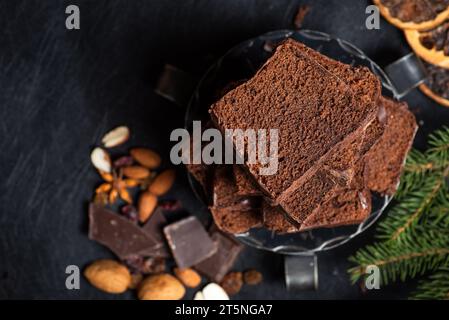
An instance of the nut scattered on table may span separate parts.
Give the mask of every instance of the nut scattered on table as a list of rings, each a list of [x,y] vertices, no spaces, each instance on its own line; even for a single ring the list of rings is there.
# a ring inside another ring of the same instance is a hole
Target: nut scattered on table
[[[156,177],[150,185],[148,189],[151,193],[157,196],[160,196],[164,194],[169,191],[173,184],[175,179],[175,171],[171,169],[162,172],[158,175]]]
[[[203,291],[198,291],[194,296],[193,300],[205,300],[204,296],[202,292]]]
[[[181,269],[179,268],[174,268],[174,273],[179,280],[187,287],[192,288],[194,288],[200,285],[201,281],[201,276],[194,270],[190,268]]]
[[[88,281],[94,286],[99,289],[109,293],[122,293],[127,290],[131,283],[131,276],[129,270],[123,265],[113,260],[108,260],[98,260],[90,265],[85,269],[84,274]]]
[[[185,294],[185,289],[181,282],[173,276],[169,274],[159,274],[150,276],[144,279],[139,288],[138,293],[138,298],[141,300],[178,300],[182,299]]]
[[[142,166],[126,166],[122,168],[123,172],[123,175],[129,178],[134,179],[138,179],[138,180],[147,178],[150,174],[150,171],[146,168]]]
[[[109,155],[104,149],[97,147],[92,151],[91,156],[91,161],[95,168],[101,172],[110,173],[112,165],[111,164],[111,159]]]
[[[218,284],[214,283],[210,283],[204,287],[201,292],[202,292],[203,300],[229,300],[229,297],[223,288],[218,285]]]
[[[109,148],[115,147],[120,145],[124,143],[129,139],[130,135],[130,129],[125,126],[120,126],[112,130],[105,135],[102,140],[104,147]]]
[[[130,155],[140,164],[150,169],[155,169],[160,166],[161,162],[161,159],[159,155],[155,152],[149,149],[145,148],[134,148],[130,150]]]
[[[139,221],[143,223],[146,222],[154,211],[157,205],[158,200],[156,196],[150,192],[146,191],[148,192],[144,192],[140,195],[138,205]]]

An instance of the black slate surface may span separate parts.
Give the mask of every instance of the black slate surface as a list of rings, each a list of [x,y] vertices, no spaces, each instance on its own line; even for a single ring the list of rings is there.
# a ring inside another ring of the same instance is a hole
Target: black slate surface
[[[73,264],[82,267],[93,260],[112,256],[108,250],[87,239],[87,204],[93,189],[100,180],[89,161],[90,150],[107,130],[119,124],[127,124],[133,133],[130,145],[146,145],[162,153],[167,166],[170,146],[169,137],[171,130],[183,126],[183,110],[152,93],[152,83],[164,62],[170,62],[198,75],[227,49],[241,41],[271,30],[291,27],[293,18],[299,3],[310,3],[312,7],[303,27],[324,31],[353,42],[383,66],[410,51],[401,32],[382,20],[380,30],[366,30],[365,25],[365,9],[370,1],[358,0],[321,0],[309,1],[265,0],[227,1],[185,0],[97,0],[93,1],[1,0],[0,5],[0,166],[2,177],[0,185],[0,299],[112,299],[135,298],[132,293],[115,296],[99,292],[82,279],[80,291],[65,289],[65,266]],[[264,272],[265,280],[261,287],[246,287],[234,298],[249,299],[405,298],[412,285],[394,285],[364,294],[355,286],[351,286],[346,275],[347,257],[362,245],[372,241],[372,229],[345,246],[319,256],[320,289],[316,292],[288,293],[284,286],[282,272],[282,257],[248,248],[234,268],[238,270],[254,267]],[[421,146],[427,133],[449,122],[449,110],[437,105],[416,90],[406,98],[422,125],[416,143]],[[187,183],[183,168],[178,168],[179,179],[169,196],[179,198],[190,212],[206,214],[206,209],[193,195]],[[81,13],[81,31],[68,31],[65,27],[65,7],[70,4],[80,5]]]

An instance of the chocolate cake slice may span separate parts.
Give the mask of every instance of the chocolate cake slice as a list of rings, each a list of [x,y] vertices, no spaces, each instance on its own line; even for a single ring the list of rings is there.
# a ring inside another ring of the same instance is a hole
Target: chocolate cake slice
[[[277,174],[266,176],[260,174],[259,169],[262,165],[258,163],[253,164],[246,162],[246,166],[265,194],[279,204],[299,223],[319,204],[323,197],[335,184],[335,179],[322,170],[323,163],[339,149],[354,142],[374,119],[377,113],[377,100],[380,94],[380,84],[377,78],[365,68],[354,68],[329,59],[293,40],[287,40],[283,45],[279,46],[275,54],[257,73],[252,79],[227,94],[210,109],[213,120],[219,129],[279,129],[279,168]],[[298,190],[299,185],[310,189],[310,194],[319,194],[317,200],[308,205],[309,199]],[[301,210],[303,205],[310,206],[306,211]],[[236,150],[239,154],[244,155],[244,150]]]
[[[393,195],[397,189],[405,161],[407,155],[412,145],[417,129],[416,121],[414,116],[408,109],[406,103],[397,102],[389,99],[384,98],[382,99],[386,112],[386,127],[381,137],[365,156],[366,165],[365,168],[365,176],[367,183],[367,187],[371,190],[382,194]]]
[[[213,206],[209,207],[216,225],[221,230],[225,232],[234,234],[243,233],[254,227],[260,227],[262,220],[260,210],[260,202],[258,197],[246,197],[238,195],[236,185],[232,178],[232,167],[223,165],[216,167],[214,175],[213,190]]]
[[[278,233],[290,233],[326,227],[326,228],[361,223],[367,218],[371,211],[371,195],[369,190],[365,188],[364,177],[364,163],[362,158],[354,167],[356,172],[350,184],[351,188],[339,188],[332,193],[332,197],[325,197],[323,203],[318,207],[314,209],[312,213],[307,216],[303,222],[299,225],[293,221],[285,213],[281,207],[277,207],[264,203],[263,208],[263,221],[265,227]]]
[[[378,117],[369,126],[366,130],[363,136],[359,138],[353,148],[347,148],[341,152],[341,157],[338,153],[329,159],[329,165],[332,167],[331,172],[343,172],[342,177],[351,177],[350,182],[335,184],[333,189],[324,198],[324,203],[313,210],[313,211],[300,226],[292,222],[281,207],[277,206],[273,206],[265,202],[263,205],[263,221],[265,227],[278,233],[290,233],[322,227],[326,227],[329,221],[331,221],[330,226],[356,224],[360,223],[369,215],[371,207],[371,198],[366,189],[364,176],[365,168],[365,161],[364,156],[368,151],[379,139],[384,132],[386,115],[383,99],[381,99]],[[346,201],[344,205],[336,206],[335,203],[341,203],[343,199],[347,199],[352,197],[351,201]],[[358,156],[352,152],[358,149],[361,154]],[[364,200],[364,205],[355,202],[359,200]],[[358,200],[355,196],[357,191],[360,196]],[[348,220],[348,216],[357,218]],[[351,188],[344,188],[345,184]],[[341,221],[336,220],[341,216]]]
[[[200,164],[186,164],[186,168],[187,170],[201,186],[207,197],[209,195],[211,187],[211,182],[213,174],[213,167],[212,165]]]
[[[237,194],[243,196],[262,196],[263,194],[258,187],[257,184],[241,165],[233,165],[233,170],[234,178],[237,189]]]
[[[263,226],[270,230],[280,234],[287,233],[292,233],[299,232],[299,226],[290,221],[289,217],[285,213],[282,208],[278,206],[274,206],[264,201],[262,206],[263,222]]]
[[[326,202],[315,212],[311,215],[307,217],[305,221],[301,225],[300,230],[303,231],[320,227],[324,227],[328,228],[346,225],[358,224],[364,221],[369,215],[371,211],[371,193],[367,188],[361,191],[357,190],[348,190],[340,194]]]
[[[268,229],[280,234],[287,233],[292,233],[319,228],[328,228],[347,225],[358,224],[364,221],[369,215],[371,211],[371,193],[367,188],[361,191],[349,189],[342,192],[324,203],[310,215],[306,219],[303,223],[299,226],[291,222],[280,207],[275,207],[268,204],[263,204],[263,210],[264,226]]]

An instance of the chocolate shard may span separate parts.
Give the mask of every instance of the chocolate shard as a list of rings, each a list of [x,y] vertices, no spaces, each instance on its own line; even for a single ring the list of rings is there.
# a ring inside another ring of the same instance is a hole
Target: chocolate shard
[[[220,282],[226,274],[230,271],[243,248],[243,246],[235,240],[219,231],[216,227],[211,230],[211,237],[217,246],[217,251],[211,256],[205,260],[195,265],[194,268],[212,281],[216,282]]]
[[[195,217],[192,216],[166,226],[163,230],[168,243],[176,263],[179,268],[188,268],[206,259],[215,253],[217,249],[217,246],[210,237],[199,220]]]
[[[137,255],[146,250],[155,250],[161,247],[160,243],[137,225],[128,219],[118,214],[111,211],[100,205],[94,204],[90,204],[89,209],[89,238],[98,242],[107,247],[121,259],[126,259],[130,256]]]
[[[167,220],[163,213],[164,210],[159,206],[154,212],[146,223],[142,228],[142,230],[152,237],[156,239],[160,245],[159,247],[155,248],[149,248],[139,253],[143,256],[167,258],[171,257],[170,251],[163,233],[163,227],[167,225]]]

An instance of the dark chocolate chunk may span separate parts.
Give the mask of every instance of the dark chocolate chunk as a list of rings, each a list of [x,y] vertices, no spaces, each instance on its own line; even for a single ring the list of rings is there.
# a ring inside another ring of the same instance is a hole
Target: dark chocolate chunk
[[[133,222],[136,223],[138,222],[138,213],[137,209],[134,205],[130,204],[123,206],[120,210],[121,214]]]
[[[164,258],[158,257],[147,257],[145,258],[141,256],[135,255],[131,256],[124,260],[125,264],[129,267],[132,273],[152,274],[165,272],[166,267],[166,263]]]
[[[235,240],[226,235],[214,228],[214,229],[211,233],[211,237],[217,246],[217,250],[215,254],[195,266],[194,268],[214,282],[220,282],[233,266],[239,254],[243,248],[243,246]]]
[[[152,214],[149,219],[146,223],[142,228],[148,235],[156,239],[160,245],[159,247],[155,248],[150,248],[147,250],[141,252],[140,254],[144,256],[159,257],[167,258],[171,256],[166,240],[163,234],[163,227],[167,225],[167,221],[163,213],[163,209],[159,207]]]
[[[179,268],[188,268],[206,259],[215,253],[217,249],[217,245],[211,239],[201,223],[196,217],[189,217],[164,227],[164,233],[176,263]]]
[[[125,259],[130,256],[140,254],[140,252],[148,250],[157,250],[161,245],[155,238],[151,236],[130,220],[99,205],[94,204],[90,204],[89,211],[89,238],[98,242],[109,248],[112,251],[121,259]]]
[[[160,243],[165,243],[165,238],[163,234],[163,228],[167,225],[167,221],[163,213],[163,209],[158,207],[153,213],[150,217],[146,224],[142,227],[142,229],[153,237],[157,239]]]

